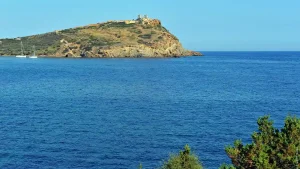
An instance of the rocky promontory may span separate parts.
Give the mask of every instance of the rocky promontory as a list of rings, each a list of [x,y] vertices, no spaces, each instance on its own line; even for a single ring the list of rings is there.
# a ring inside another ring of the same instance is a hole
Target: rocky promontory
[[[25,55],[32,55],[32,46],[35,46],[37,56],[60,57],[169,57],[192,56],[201,56],[202,54],[198,52],[191,51],[184,49],[178,39],[165,28],[158,19],[151,19],[146,16],[142,17],[140,16],[135,20],[109,21],[107,22],[94,24],[42,34],[24,37],[12,39],[0,39],[0,55],[5,56],[9,56],[20,55],[20,41],[23,41],[24,47]]]

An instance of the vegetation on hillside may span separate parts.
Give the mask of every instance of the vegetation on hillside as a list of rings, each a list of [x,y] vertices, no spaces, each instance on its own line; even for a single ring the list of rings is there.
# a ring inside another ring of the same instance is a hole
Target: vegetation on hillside
[[[48,48],[51,52],[51,48],[54,48],[54,50],[58,47],[60,46],[59,40],[64,36],[59,35],[54,32],[50,32],[52,33],[49,33],[38,35],[23,37],[21,39],[24,45],[24,54],[29,55],[33,53],[32,48],[34,45],[36,49],[40,55],[41,55],[48,52]],[[17,39],[1,39],[2,43],[1,45],[0,43],[0,55],[17,55],[21,54],[21,44],[20,46],[21,41]]]
[[[73,50],[69,48],[75,48],[79,51],[91,51],[95,47],[101,48],[121,45],[125,46],[136,45],[142,44],[150,46],[165,39],[162,37],[173,38],[174,40],[178,40],[174,35],[170,34],[168,30],[161,25],[144,25],[139,23],[127,24],[123,22],[106,22],[104,23],[94,24],[86,26],[68,29],[37,35],[13,39],[0,39],[1,42],[0,47],[0,55],[17,55],[21,54],[20,39],[21,39],[24,45],[24,54],[29,55],[33,53],[32,46],[35,46],[37,55],[41,55],[56,56],[61,54],[64,55]]]

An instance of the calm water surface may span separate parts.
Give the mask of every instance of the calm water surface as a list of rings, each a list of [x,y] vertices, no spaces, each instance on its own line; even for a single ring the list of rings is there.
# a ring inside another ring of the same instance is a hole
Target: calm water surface
[[[230,162],[224,151],[225,146],[240,138],[245,142],[251,142],[250,135],[256,128],[256,121],[258,117],[269,113],[275,121],[275,125],[279,127],[283,124],[284,117],[289,113],[300,116],[300,52],[204,52],[205,57],[195,57],[163,59],[32,59],[24,59],[9,57],[0,57],[0,168],[125,168],[137,168],[141,162],[145,168],[155,168],[161,165],[162,159],[166,159],[171,152],[176,152],[186,144],[190,145],[198,155],[206,168],[217,168],[224,162]]]

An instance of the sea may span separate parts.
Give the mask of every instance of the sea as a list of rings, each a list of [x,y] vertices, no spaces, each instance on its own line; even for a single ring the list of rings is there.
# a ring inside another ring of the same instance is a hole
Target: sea
[[[9,57],[0,57],[0,169],[75,168],[136,169],[141,163],[144,169],[158,168],[166,161],[171,154],[176,154],[187,144],[191,147],[193,152],[198,156],[205,168],[210,169],[218,168],[222,163],[231,163],[225,152],[225,146],[232,145],[235,140],[240,139],[245,143],[251,143],[251,134],[257,130],[257,118],[268,114],[277,128],[282,128],[286,115],[293,115],[300,116],[300,52],[203,52],[204,57],[158,58],[119,58],[97,59],[48,58],[28,59]]]

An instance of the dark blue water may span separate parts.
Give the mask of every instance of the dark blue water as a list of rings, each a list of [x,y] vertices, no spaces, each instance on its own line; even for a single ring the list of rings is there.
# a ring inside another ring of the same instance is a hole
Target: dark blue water
[[[230,162],[224,151],[225,146],[240,138],[245,142],[251,142],[250,134],[257,129],[256,122],[257,118],[269,113],[279,128],[288,112],[300,116],[300,52],[204,52],[205,57],[195,57],[164,59],[26,59],[6,57],[0,57],[0,168],[137,168],[141,162],[145,168],[156,168],[162,164],[162,160],[168,158],[169,153],[178,152],[185,144],[189,144],[200,158],[206,168],[217,168],[224,162]]]

